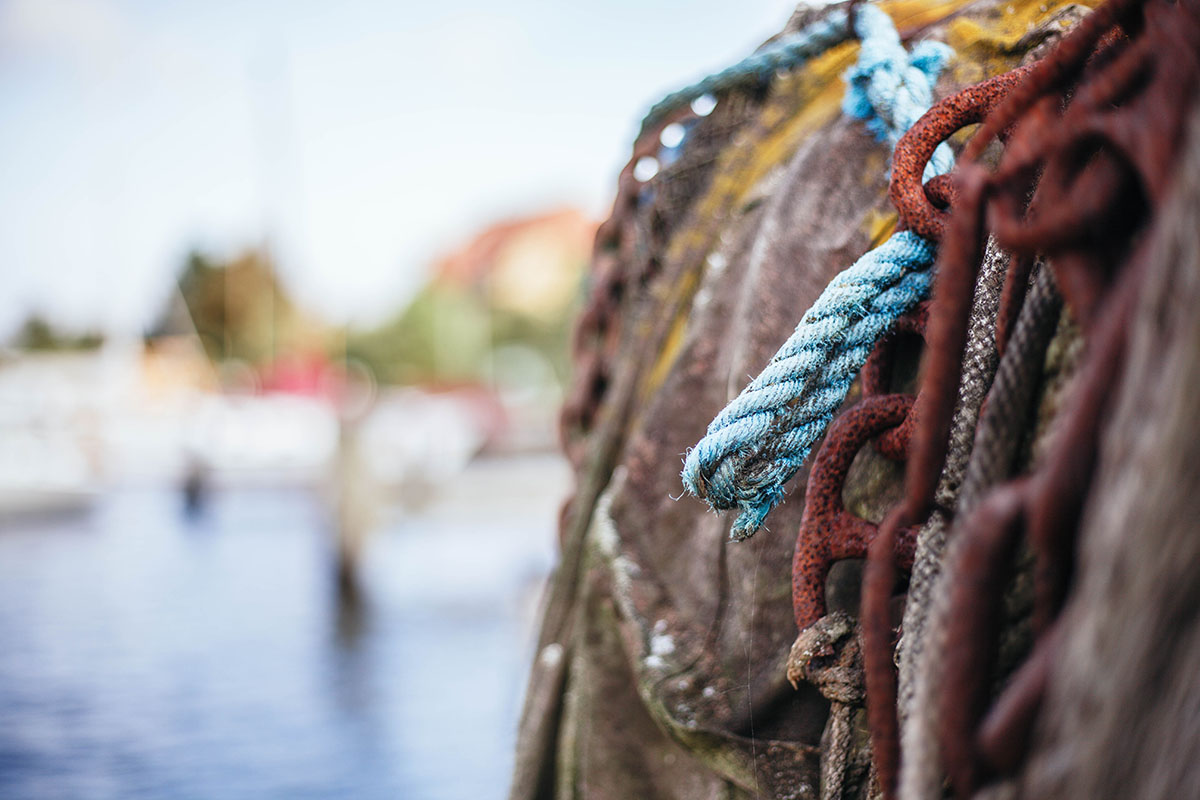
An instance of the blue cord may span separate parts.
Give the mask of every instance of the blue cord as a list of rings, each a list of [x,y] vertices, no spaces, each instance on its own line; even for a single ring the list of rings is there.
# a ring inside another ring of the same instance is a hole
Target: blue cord
[[[669,114],[705,95],[722,92],[742,86],[768,82],[777,71],[792,69],[823,53],[831,47],[851,38],[845,10],[837,9],[799,31],[770,43],[736,64],[709,76],[685,88],[669,94],[653,106],[643,120],[639,137]]]
[[[799,470],[814,444],[821,438],[878,339],[904,314],[929,295],[936,245],[909,231],[897,232],[833,279],[768,365],[709,425],[706,435],[686,456],[682,476],[686,488],[716,509],[741,509],[730,536],[739,541],[752,535],[784,496],[783,486]],[[892,145],[932,104],[932,87],[952,52],[946,45],[930,42],[917,45],[910,54],[904,50],[889,16],[873,6],[862,5],[854,26],[863,43],[858,62],[846,75],[848,87],[842,108],[846,114],[866,121],[868,129]],[[927,170],[927,177],[953,167],[952,153],[943,143]]]

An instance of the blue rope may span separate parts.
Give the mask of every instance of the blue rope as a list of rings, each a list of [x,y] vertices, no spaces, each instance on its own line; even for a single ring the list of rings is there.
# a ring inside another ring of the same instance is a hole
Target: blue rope
[[[932,105],[932,90],[938,76],[952,55],[952,49],[944,43],[933,41],[919,42],[911,52],[906,52],[891,20],[886,13],[873,5],[861,5],[855,18],[855,30],[862,43],[857,63],[845,75],[848,86],[842,105],[843,112],[853,118],[864,120],[869,131],[894,148],[899,139]],[[943,142],[937,148],[926,168],[925,179],[947,172],[953,167],[953,153]]]
[[[799,470],[814,444],[821,438],[879,337],[901,316],[930,294],[935,245],[914,233],[897,232],[833,279],[768,365],[710,424],[705,437],[686,455],[682,477],[689,492],[706,499],[714,509],[741,509],[730,536],[737,541],[751,536],[783,497],[783,486]],[[859,8],[855,27],[863,42],[858,65],[847,73],[848,89],[843,107],[847,114],[866,120],[870,130],[893,144],[932,103],[932,87],[951,52],[945,45],[923,44],[906,53],[887,14],[867,4]],[[934,167],[934,175],[953,165],[948,148]]]
[[[899,232],[834,278],[763,372],[711,422],[706,435],[687,455],[682,478],[690,492],[706,499],[715,509],[742,509],[731,533],[733,539],[746,539],[760,527],[770,510],[783,499],[783,485],[794,475],[822,435],[875,344],[896,319],[927,296],[932,280],[933,244],[912,232]]]
[[[768,82],[777,71],[795,68],[832,47],[851,38],[845,9],[837,9],[799,31],[772,42],[734,65],[668,95],[653,106],[643,120],[639,137],[668,114],[707,94],[714,94],[742,86]]]

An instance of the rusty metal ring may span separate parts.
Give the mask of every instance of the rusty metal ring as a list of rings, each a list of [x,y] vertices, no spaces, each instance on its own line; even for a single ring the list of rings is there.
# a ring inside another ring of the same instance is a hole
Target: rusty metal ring
[[[924,301],[896,321],[886,335],[878,341],[860,373],[863,398],[888,394],[894,391],[890,384],[896,342],[895,337],[899,332],[919,336],[924,339],[929,310],[929,301]],[[875,450],[885,457],[895,461],[903,461],[907,452],[908,442],[915,427],[915,417],[910,413],[902,424],[883,433],[874,442]]]
[[[965,126],[982,122],[1028,74],[1031,67],[1023,67],[989,79],[961,91],[938,102],[910,128],[898,142],[893,158],[889,197],[907,228],[929,239],[940,241],[951,212],[947,209],[937,208],[927,195],[922,180],[924,170],[938,145]]]
[[[833,421],[819,451],[814,458],[805,493],[805,507],[793,560],[793,608],[797,627],[801,632],[825,614],[824,586],[830,567],[835,560],[865,556],[870,542],[878,532],[878,526],[851,513],[845,507],[842,493],[847,475],[857,453],[873,438],[902,424],[908,418],[914,402],[912,395],[890,394],[867,397]],[[911,543],[901,561],[911,567],[912,550]],[[914,529],[904,537],[910,542],[916,538]]]

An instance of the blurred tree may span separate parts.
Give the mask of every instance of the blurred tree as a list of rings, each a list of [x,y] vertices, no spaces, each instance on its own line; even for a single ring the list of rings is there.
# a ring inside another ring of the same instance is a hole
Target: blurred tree
[[[570,324],[579,301],[583,275],[596,225],[571,208],[534,217],[497,223],[472,237],[461,248],[438,261],[429,283],[421,289],[408,307],[378,328],[350,333],[346,353],[367,363],[383,383],[454,383],[496,380],[495,351],[513,345],[529,349],[547,362],[560,385],[568,372],[567,346]]]
[[[14,338],[14,345],[19,349],[30,351],[48,351],[93,350],[99,348],[104,343],[104,336],[97,332],[69,333],[57,328],[40,314],[34,313],[27,318]]]
[[[178,280],[179,292],[196,331],[209,357],[219,361],[236,359],[259,365],[272,361],[278,353],[300,350],[326,350],[330,336],[328,327],[312,316],[300,310],[278,280],[269,257],[260,250],[249,250],[228,261],[221,261],[199,251],[189,254]],[[152,334],[168,332],[173,316],[173,308],[168,304]]]
[[[435,284],[424,287],[405,309],[383,324],[373,329],[351,332],[347,338],[346,351],[348,357],[361,360],[371,368],[381,383],[394,384],[465,382],[478,378],[486,360],[487,342],[487,310],[471,297]]]
[[[574,209],[565,209],[534,217],[499,223],[471,237],[463,247],[435,263],[430,280],[402,310],[380,326],[339,335],[321,321],[299,309],[280,282],[266,252],[251,249],[228,261],[198,251],[189,254],[178,279],[178,294],[168,301],[149,337],[176,334],[197,335],[209,357],[217,361],[237,360],[261,367],[288,353],[321,353],[334,359],[350,358],[365,364],[383,384],[455,384],[489,382],[498,379],[495,351],[515,345],[537,355],[560,385],[567,378],[569,326],[580,297],[583,275],[596,225]]]

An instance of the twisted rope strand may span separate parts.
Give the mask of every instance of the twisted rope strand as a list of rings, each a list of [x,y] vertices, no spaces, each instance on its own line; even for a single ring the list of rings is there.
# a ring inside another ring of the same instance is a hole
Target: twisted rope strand
[[[783,495],[783,485],[800,468],[815,442],[821,437],[878,338],[904,313],[928,296],[933,277],[928,270],[935,256],[934,245],[912,232],[899,232],[837,276],[829,285],[767,367],[710,424],[706,435],[686,456],[683,476],[686,487],[718,509],[741,508],[730,536],[741,540],[753,534]]]
[[[705,95],[723,92],[742,86],[765,83],[778,71],[792,69],[851,37],[845,9],[836,9],[797,32],[779,39],[763,47],[736,64],[706,77],[687,87],[669,94],[651,108],[642,122],[642,135],[670,113]]]
[[[730,535],[735,541],[750,537],[784,496],[783,486],[799,470],[815,442],[820,439],[878,339],[905,313],[929,295],[936,245],[913,232],[898,232],[833,279],[765,369],[711,422],[704,438],[686,454],[682,476],[686,488],[718,510],[740,508]],[[905,52],[889,16],[873,6],[863,5],[855,16],[855,29],[863,41],[858,64],[847,73],[848,88],[843,107],[847,114],[867,120],[868,127],[893,145],[932,103],[932,87],[951,52],[945,45],[930,42],[917,45],[911,53]],[[936,174],[952,167],[952,156],[947,148],[929,167]]]
[[[855,18],[855,30],[863,45],[856,65],[844,75],[848,85],[842,106],[843,113],[853,118],[864,120],[868,130],[894,149],[900,138],[932,105],[932,88],[954,51],[944,43],[933,41],[920,42],[909,52],[905,51],[895,27],[886,13],[874,6],[862,5]],[[925,169],[924,180],[948,172],[953,166],[953,153],[943,142],[936,149]]]

